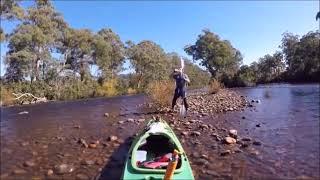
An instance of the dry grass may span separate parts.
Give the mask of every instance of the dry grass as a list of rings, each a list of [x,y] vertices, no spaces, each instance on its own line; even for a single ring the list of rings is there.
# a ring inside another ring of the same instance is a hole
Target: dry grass
[[[211,81],[209,85],[209,93],[212,94],[217,94],[215,93],[219,92],[220,89],[223,88],[223,84],[222,84],[218,81],[215,79],[211,80]]]
[[[127,90],[127,94],[136,94],[137,92],[137,90],[132,88],[128,88]]]
[[[98,95],[103,96],[114,96],[118,94],[118,92],[116,88],[117,84],[117,80],[116,79],[112,79],[110,80],[109,80],[105,82],[104,82],[102,86],[98,87],[97,91],[98,93]]]
[[[168,80],[165,80],[161,81],[157,81],[150,83],[147,87],[146,91],[148,95],[154,104],[156,104],[159,108],[166,107],[170,107],[170,106],[173,96],[175,86],[174,82]]]
[[[13,105],[15,101],[14,98],[13,94],[11,93],[13,92],[7,89],[2,87],[1,90],[1,94],[0,98],[1,102],[1,105]]]

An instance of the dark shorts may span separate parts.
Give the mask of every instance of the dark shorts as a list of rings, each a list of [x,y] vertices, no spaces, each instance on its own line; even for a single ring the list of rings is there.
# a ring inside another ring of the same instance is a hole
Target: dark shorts
[[[177,88],[176,87],[174,96],[177,98],[182,97],[180,98],[185,98],[186,96],[186,90],[184,89]]]

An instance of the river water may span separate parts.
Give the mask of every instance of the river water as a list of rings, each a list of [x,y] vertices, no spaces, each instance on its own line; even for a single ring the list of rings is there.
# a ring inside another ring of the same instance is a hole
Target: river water
[[[142,126],[125,123],[119,125],[118,121],[124,121],[130,118],[138,119],[143,118],[147,119],[154,114],[144,106],[147,99],[144,95],[136,95],[111,98],[101,98],[64,102],[52,102],[52,103],[1,108],[1,179],[24,178],[36,177],[53,179],[62,177],[68,179],[78,177],[94,177],[101,172],[103,177],[109,177],[106,179],[119,179],[123,165],[125,155],[129,145],[127,141]],[[187,139],[183,139],[182,143],[186,151],[191,156],[193,152],[198,151],[207,155],[210,163],[205,169],[212,170],[225,179],[239,178],[250,179],[264,178],[271,179],[309,178],[320,179],[319,142],[320,144],[319,113],[319,84],[292,85],[286,83],[278,85],[267,85],[250,88],[241,88],[233,89],[244,96],[249,100],[253,99],[261,101],[252,108],[248,108],[244,111],[223,113],[201,119],[203,122],[228,129],[233,128],[238,130],[238,134],[243,137],[247,136],[262,143],[260,146],[253,146],[241,153],[220,158],[219,151],[225,147],[212,148],[215,143],[210,136],[199,136],[200,146],[195,146]],[[58,165],[64,163],[73,167],[75,171],[62,175],[47,175],[48,171]],[[192,163],[195,159],[190,157],[193,168],[198,179],[210,179],[210,174],[203,170],[203,166]],[[100,145],[96,148],[82,148],[78,142],[79,138],[85,139],[88,143],[100,141]],[[116,143],[111,143],[107,140],[110,135],[116,135],[120,141]],[[24,162],[32,160],[33,164],[26,166]],[[91,160],[96,163],[82,163],[86,160]],[[18,114],[26,110],[28,114]],[[103,116],[105,112],[109,113],[108,117]]]

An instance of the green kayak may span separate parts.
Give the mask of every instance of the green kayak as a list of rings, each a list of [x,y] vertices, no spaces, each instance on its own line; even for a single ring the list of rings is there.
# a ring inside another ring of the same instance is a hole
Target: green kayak
[[[173,179],[176,180],[193,180],[194,178],[192,170],[190,164],[184,151],[181,144],[176,136],[173,131],[166,122],[160,119],[151,119],[148,123],[144,129],[134,140],[129,151],[122,176],[122,179],[127,180],[163,180],[166,170],[165,162],[154,162],[156,158],[160,161],[165,161],[166,157],[170,155],[174,150],[178,150],[181,154],[179,155],[178,162],[177,166],[174,172]]]

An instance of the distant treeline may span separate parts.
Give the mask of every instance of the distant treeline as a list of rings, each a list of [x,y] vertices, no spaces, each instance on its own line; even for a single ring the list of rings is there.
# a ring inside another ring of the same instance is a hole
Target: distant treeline
[[[95,33],[88,29],[75,29],[69,26],[61,14],[56,11],[49,0],[37,0],[29,8],[20,7],[18,1],[12,0],[1,0],[1,20],[11,22],[15,26],[12,32],[5,32],[1,27],[1,43],[8,43],[8,50],[4,58],[6,67],[5,75],[1,79],[1,100],[10,102],[12,92],[31,93],[39,97],[55,100],[62,100],[101,96],[109,96],[132,93],[143,92],[149,84],[156,81],[167,80],[173,69],[180,66],[179,55],[175,53],[167,53],[157,44],[149,40],[145,40],[138,43],[130,41],[122,42],[120,36],[108,28],[104,28]],[[242,65],[242,57],[241,52],[233,47],[229,41],[220,39],[217,35],[205,29],[195,43],[185,47],[185,52],[193,57],[193,61],[197,62],[207,69],[203,70],[191,61],[186,59],[185,71],[190,77],[192,87],[203,87],[213,78],[225,84],[226,87],[253,85],[257,83],[265,83],[277,81],[319,81],[319,31],[309,33],[301,38],[285,32],[282,41],[282,52],[277,52],[272,55],[267,55],[259,59],[258,63],[254,62],[250,66]],[[129,61],[134,72],[126,75],[119,74],[123,69],[124,61]],[[94,74],[92,67],[97,70]]]

